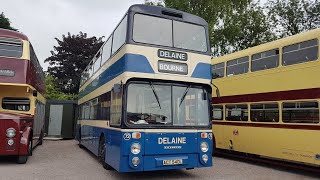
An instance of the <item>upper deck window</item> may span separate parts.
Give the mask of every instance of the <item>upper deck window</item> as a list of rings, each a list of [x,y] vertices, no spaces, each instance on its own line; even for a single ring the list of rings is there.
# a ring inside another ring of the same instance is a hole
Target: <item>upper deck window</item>
[[[133,40],[137,42],[152,44],[164,46],[172,46],[172,21],[167,19],[150,16],[143,15],[139,14],[135,14],[134,19]]]
[[[278,67],[279,55],[279,49],[274,49],[272,50],[271,50],[259,53],[252,55],[252,59],[251,70],[252,72],[262,70],[269,69],[273,68]]]
[[[203,26],[195,25],[192,24],[175,21],[173,21],[174,45],[174,47],[191,50],[203,52],[207,52],[207,47],[205,29]]]
[[[240,74],[247,73],[249,68],[249,57],[247,56],[245,57],[240,58],[233,60],[231,60],[227,62],[227,76],[230,76]]]
[[[114,32],[113,36],[112,53],[112,54],[116,52],[121,46],[122,48],[122,46],[125,42],[126,38],[127,22],[127,16],[125,16]]]
[[[225,64],[223,63],[218,63],[220,64],[216,64],[212,66],[213,70],[213,77],[215,78],[219,78],[224,77],[224,70]]]
[[[9,38],[5,38],[1,37],[0,40],[0,56],[10,57],[14,57],[18,58],[22,56],[22,49],[23,51],[22,42],[20,40],[16,39]]]
[[[137,42],[155,45],[165,46],[172,47],[189,50],[203,52],[207,52],[208,48],[207,49],[206,34],[205,29],[203,26],[171,20],[163,18],[156,17],[145,15],[139,14],[135,14],[134,17],[133,40]]]
[[[9,110],[24,111],[29,111],[30,109],[30,100],[27,98],[16,98],[10,97],[6,97],[2,99],[2,108],[5,109]]]
[[[289,65],[301,63],[311,61],[317,60],[318,58],[318,40],[316,39],[311,39],[313,40],[306,41],[299,43],[287,46],[283,48],[282,61],[282,63],[284,66]]]

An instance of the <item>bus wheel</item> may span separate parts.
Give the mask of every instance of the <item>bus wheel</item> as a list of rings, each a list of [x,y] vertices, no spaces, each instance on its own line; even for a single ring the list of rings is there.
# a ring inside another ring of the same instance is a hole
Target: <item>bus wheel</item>
[[[84,148],[84,147],[81,143],[81,133],[80,132],[82,131],[79,130],[78,144],[78,145],[80,148]]]
[[[105,138],[103,135],[100,139],[99,145],[99,149],[98,156],[99,160],[105,169],[109,170],[112,169],[111,166],[110,166],[105,162],[106,148],[105,142]]]
[[[28,155],[20,155],[18,156],[17,161],[18,164],[25,164],[27,162],[28,158],[28,156],[30,156],[32,153],[32,142],[30,139],[28,149]]]
[[[42,145],[43,143],[44,134],[42,130],[41,132],[38,145]]]

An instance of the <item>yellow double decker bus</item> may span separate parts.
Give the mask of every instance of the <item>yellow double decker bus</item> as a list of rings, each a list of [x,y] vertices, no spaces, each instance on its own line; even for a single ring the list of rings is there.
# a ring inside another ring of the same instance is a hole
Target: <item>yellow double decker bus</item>
[[[214,80],[215,84],[219,89],[221,94],[218,98],[213,92],[213,119],[214,145],[219,149],[238,152],[276,159],[284,160],[316,166],[320,167],[320,133],[319,112],[320,90],[320,69],[319,50],[320,28],[285,38],[227,55],[212,59]]]

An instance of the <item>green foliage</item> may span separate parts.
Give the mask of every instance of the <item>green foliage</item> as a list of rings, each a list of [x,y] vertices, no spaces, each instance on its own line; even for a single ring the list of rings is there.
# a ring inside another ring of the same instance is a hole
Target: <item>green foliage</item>
[[[62,40],[55,38],[59,46],[54,46],[54,51],[50,51],[52,55],[45,60],[45,62],[49,62],[48,72],[55,80],[57,88],[64,93],[71,94],[77,94],[79,89],[81,74],[86,67],[92,59],[103,43],[102,38],[91,37],[87,37],[87,34],[81,32],[77,35],[71,35],[69,32],[67,36],[62,35]]]
[[[46,99],[49,100],[76,100],[77,98],[78,97],[74,94],[66,94],[60,91],[59,90],[56,86],[55,79],[50,75],[46,75],[46,80],[45,78],[46,86]]]
[[[233,10],[228,16],[224,16],[221,20],[221,23],[215,26],[212,35],[212,48],[214,56],[220,55],[227,54],[232,52],[241,50],[271,41],[277,38],[272,32],[271,28],[264,13],[262,8],[257,3],[251,2],[247,7]]]
[[[268,14],[269,20],[273,27],[273,31],[276,32],[279,37],[283,37],[292,35],[308,30],[320,27],[320,4],[318,0],[308,0],[310,1],[302,0],[270,0],[266,5],[266,9],[268,10]]]
[[[2,28],[16,31],[18,30],[14,28],[11,26],[11,24],[10,20],[6,17],[5,16],[3,12],[0,14],[0,28]]]

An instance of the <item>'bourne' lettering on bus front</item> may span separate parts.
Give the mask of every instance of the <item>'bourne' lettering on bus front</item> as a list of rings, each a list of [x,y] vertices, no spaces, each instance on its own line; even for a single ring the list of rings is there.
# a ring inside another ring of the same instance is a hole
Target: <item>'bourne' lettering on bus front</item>
[[[184,75],[188,74],[188,72],[187,65],[182,63],[176,63],[165,61],[159,61],[158,64],[158,68],[159,72],[170,73],[178,74],[182,74]]]

